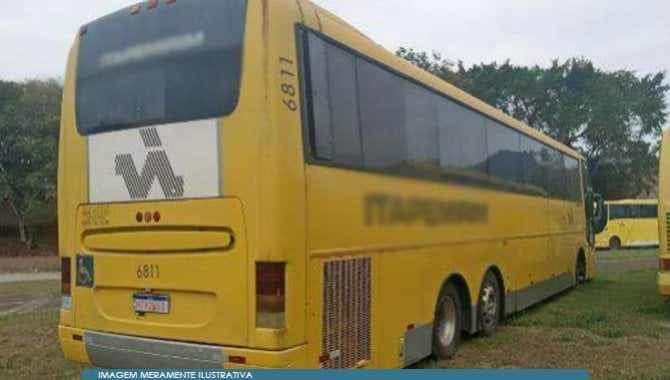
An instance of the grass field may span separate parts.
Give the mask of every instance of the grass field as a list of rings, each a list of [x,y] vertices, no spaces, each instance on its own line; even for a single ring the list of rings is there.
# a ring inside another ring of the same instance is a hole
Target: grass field
[[[618,274],[602,275],[596,280],[535,307],[507,321],[498,333],[492,338],[476,338],[466,341],[456,360],[437,362],[426,361],[421,367],[432,368],[588,368],[595,379],[670,379],[670,302],[664,300],[658,295],[655,285],[655,271],[648,269]]]
[[[8,315],[0,317],[0,379],[80,379],[80,367],[64,362],[57,338],[58,308],[53,306],[43,309],[25,313]],[[0,297],[25,296],[41,297],[46,295],[58,298],[60,285],[58,281],[43,281],[41,282],[0,284]]]
[[[456,359],[442,362],[427,360],[415,366],[419,368],[588,368],[595,379],[670,379],[670,303],[658,296],[655,285],[655,269],[645,269],[599,275],[597,279],[535,307],[505,322],[498,333],[492,338],[470,338],[465,340]],[[21,378],[78,379],[80,367],[63,361],[56,335],[58,316],[57,306],[46,306],[46,308],[21,314],[0,317],[0,379]],[[0,284],[0,298],[10,296],[58,296],[58,281],[18,284]],[[599,259],[604,262],[612,260],[622,263],[643,258],[651,259],[656,251],[599,252]]]

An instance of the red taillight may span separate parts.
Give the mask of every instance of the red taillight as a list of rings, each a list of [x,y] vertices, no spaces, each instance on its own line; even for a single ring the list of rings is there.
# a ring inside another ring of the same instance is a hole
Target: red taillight
[[[285,263],[256,263],[256,298],[257,326],[261,327],[276,328],[283,328],[285,325]]]
[[[166,0],[166,4],[172,4],[176,3],[177,0]]]
[[[242,356],[230,356],[229,358],[229,362],[231,363],[240,364],[246,364],[246,358]]]
[[[660,259],[659,263],[659,267],[660,271],[665,272],[670,272],[670,259]]]
[[[64,296],[71,296],[71,258],[67,258],[61,258],[61,294]]]
[[[158,7],[159,3],[159,1],[157,0],[149,0],[148,5],[148,9],[151,10],[156,9]]]

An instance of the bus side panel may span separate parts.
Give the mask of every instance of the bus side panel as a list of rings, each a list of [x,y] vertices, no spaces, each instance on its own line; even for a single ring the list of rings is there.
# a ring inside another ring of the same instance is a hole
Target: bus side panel
[[[547,199],[472,188],[446,183],[441,184],[317,166],[307,166],[308,207],[308,249],[310,253],[309,299],[317,303],[310,307],[310,340],[314,347],[310,354],[314,359],[325,354],[319,344],[323,329],[322,323],[323,309],[318,304],[322,300],[324,262],[370,256],[376,261],[373,282],[373,341],[380,353],[372,359],[375,366],[398,367],[405,363],[399,354],[408,327],[432,324],[438,294],[443,283],[450,275],[457,274],[465,280],[470,297],[470,309],[475,306],[480,284],[487,269],[497,267],[502,274],[505,289],[509,297],[508,312],[524,308],[573,284],[574,263],[580,241],[584,239],[584,231],[559,233],[560,224],[555,227],[555,237],[547,233]],[[465,201],[484,205],[487,210],[487,219],[479,222],[427,225],[421,217],[410,222],[383,217],[402,213],[402,203],[411,199],[421,199],[447,203]],[[580,207],[566,210],[565,202],[556,202],[553,207],[561,212],[557,221],[569,214],[584,215]],[[371,196],[385,196],[391,199],[389,208],[381,210],[369,202]],[[343,183],[348,183],[348,191],[340,190]]]

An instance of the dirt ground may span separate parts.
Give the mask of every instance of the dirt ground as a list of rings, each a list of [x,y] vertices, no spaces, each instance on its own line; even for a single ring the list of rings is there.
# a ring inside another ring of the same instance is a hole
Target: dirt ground
[[[15,273],[33,273],[56,272],[60,272],[60,260],[58,256],[37,256],[35,257],[0,257],[0,274]]]

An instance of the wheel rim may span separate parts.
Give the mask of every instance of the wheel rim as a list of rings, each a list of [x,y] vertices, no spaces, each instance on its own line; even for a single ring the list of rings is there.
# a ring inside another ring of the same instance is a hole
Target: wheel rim
[[[444,300],[442,306],[442,318],[440,328],[438,332],[438,336],[441,344],[446,347],[451,345],[454,339],[456,332],[456,307],[453,297],[447,296]]]
[[[486,283],[482,289],[481,304],[481,313],[483,324],[487,326],[490,326],[496,323],[497,319],[498,311],[498,303],[496,287],[491,283]]]

